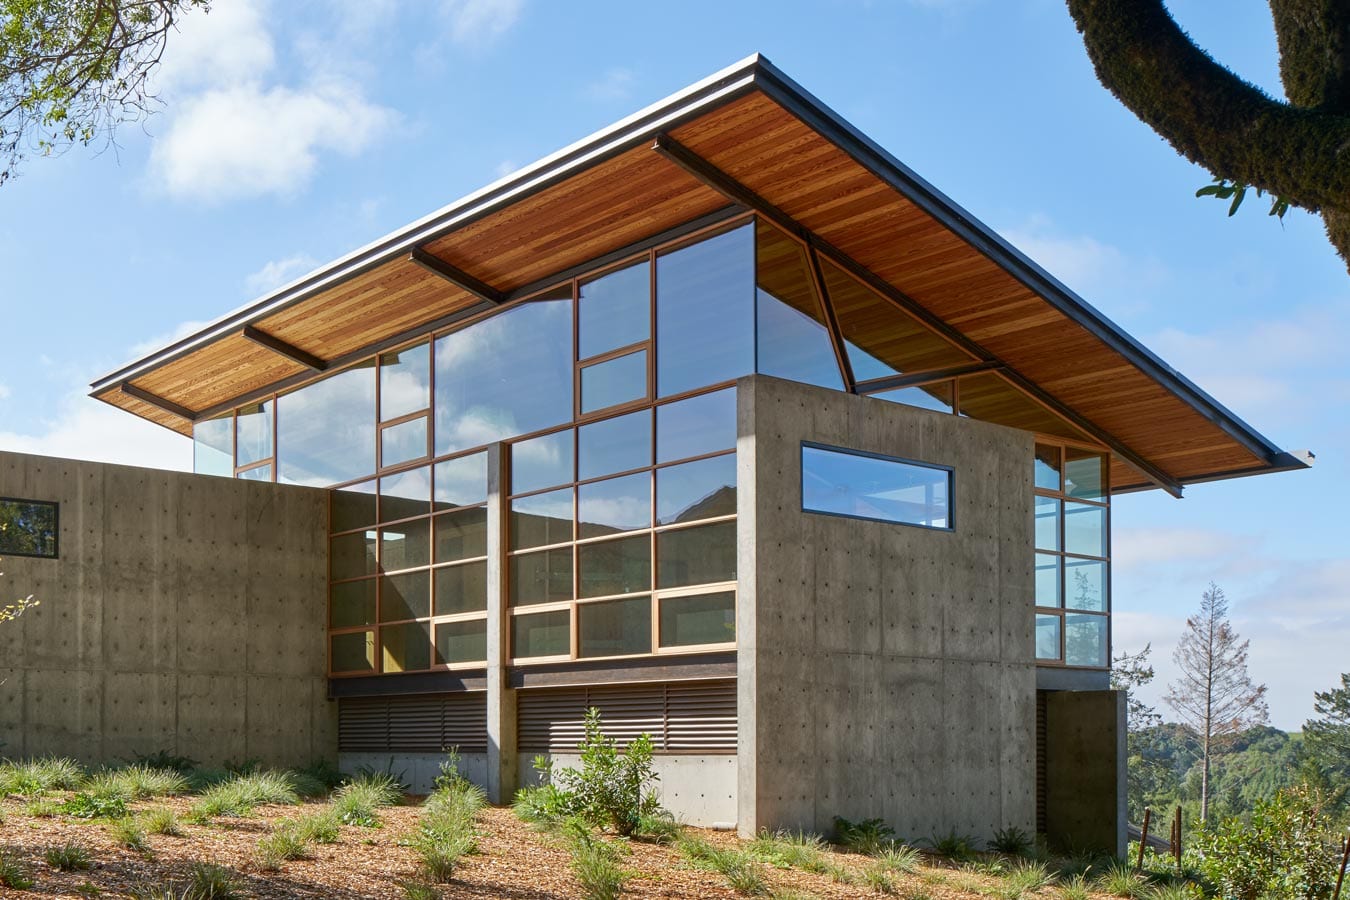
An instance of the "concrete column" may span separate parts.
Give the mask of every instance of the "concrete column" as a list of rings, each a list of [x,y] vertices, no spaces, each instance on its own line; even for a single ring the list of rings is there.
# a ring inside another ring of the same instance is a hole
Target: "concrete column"
[[[1061,846],[1111,853],[1122,858],[1127,850],[1126,811],[1126,694],[1120,690],[1049,692],[1046,707],[1046,821],[1049,840]]]
[[[753,837],[758,831],[757,801],[758,795],[757,767],[758,751],[757,735],[756,616],[756,529],[755,380],[743,377],[737,384],[737,533],[738,538],[736,628],[737,648],[737,829],[742,836]]]
[[[516,695],[507,682],[506,664],[509,657],[509,621],[506,610],[505,583],[505,536],[507,484],[506,447],[498,442],[488,448],[487,557],[487,758],[486,789],[489,800],[494,803],[509,803],[515,793],[517,773]]]

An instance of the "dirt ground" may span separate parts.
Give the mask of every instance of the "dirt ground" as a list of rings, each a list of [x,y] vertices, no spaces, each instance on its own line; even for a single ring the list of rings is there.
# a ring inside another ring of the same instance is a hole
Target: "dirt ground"
[[[183,836],[150,835],[148,852],[130,851],[113,840],[107,821],[28,816],[24,803],[12,798],[0,803],[0,852],[8,850],[22,857],[35,883],[27,891],[0,887],[0,898],[122,898],[133,888],[179,879],[195,861],[224,865],[238,877],[242,896],[264,900],[287,898],[330,898],[334,900],[369,900],[404,897],[401,882],[418,878],[417,860],[408,842],[416,827],[418,808],[410,804],[381,811],[382,828],[343,827],[338,843],[310,846],[310,858],[285,862],[279,872],[262,872],[255,859],[257,843],[281,821],[319,810],[321,803],[262,807],[246,818],[221,818],[208,825],[183,824]],[[438,886],[442,898],[515,898],[533,900],[582,897],[569,868],[568,852],[517,819],[509,809],[488,807],[480,814],[480,851],[464,859],[452,882]],[[624,896],[647,898],[737,898],[719,873],[692,869],[672,847],[634,842],[623,866],[634,874],[625,887]],[[917,900],[953,900],[993,895],[998,880],[940,867],[935,862],[914,875],[895,875],[895,896]],[[826,876],[764,866],[765,878],[773,894],[827,898],[882,896],[864,886],[836,883]],[[88,851],[93,865],[86,871],[61,872],[45,863],[44,850],[75,841]],[[132,804],[134,810],[168,806],[184,817],[192,801],[187,798],[169,798]],[[866,857],[833,851],[833,860],[857,872],[867,863]],[[722,848],[739,844],[732,834],[698,830],[699,835]],[[1060,893],[1051,887],[1034,896],[1055,899]]]

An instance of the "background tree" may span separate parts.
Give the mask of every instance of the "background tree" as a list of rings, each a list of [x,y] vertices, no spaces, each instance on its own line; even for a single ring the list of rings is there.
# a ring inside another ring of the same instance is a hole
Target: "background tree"
[[[195,8],[207,9],[211,0],[0,0],[0,185],[13,175],[28,152],[50,154],[79,143],[87,145],[101,137],[111,140],[118,124],[145,118],[157,104],[148,80],[160,61],[170,31],[185,13]]]
[[[1350,673],[1341,674],[1341,687],[1325,692],[1315,692],[1314,710],[1317,717],[1306,722],[1303,731],[1305,760],[1312,770],[1311,775],[1327,789],[1329,804],[1344,816],[1350,806]]]
[[[1350,142],[1350,4],[1340,0],[1269,0],[1280,54],[1280,75],[1288,101],[1277,100],[1218,63],[1179,28],[1160,0],[1066,0],[1101,83],[1184,157],[1210,171],[1217,182],[1206,191],[1231,200],[1230,216],[1249,188],[1273,195],[1271,214],[1281,214],[1289,204],[1322,216],[1329,239],[1343,260],[1350,266],[1350,155],[1343,151]]]
[[[1203,594],[1199,612],[1189,619],[1172,658],[1181,672],[1181,678],[1169,684],[1165,702],[1174,709],[1199,740],[1202,766],[1200,815],[1202,822],[1208,822],[1211,766],[1214,756],[1242,732],[1268,721],[1264,685],[1254,685],[1247,671],[1249,641],[1240,641],[1227,619],[1228,603],[1222,590],[1212,582]]]
[[[1154,707],[1144,702],[1137,694],[1137,689],[1152,682],[1155,676],[1154,667],[1147,662],[1152,646],[1147,644],[1140,652],[1133,654],[1123,651],[1112,659],[1111,688],[1127,692],[1127,807],[1131,821],[1140,821],[1144,808],[1165,786],[1174,787],[1167,762],[1153,752],[1150,730],[1162,725],[1162,719]]]

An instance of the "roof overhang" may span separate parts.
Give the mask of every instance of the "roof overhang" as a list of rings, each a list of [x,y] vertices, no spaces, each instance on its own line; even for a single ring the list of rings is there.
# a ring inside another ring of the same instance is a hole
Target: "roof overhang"
[[[805,91],[757,54],[309,274],[92,383],[91,395],[186,435],[201,418],[535,292],[607,257],[618,256],[700,224],[752,208],[845,263],[851,271],[1112,449],[1114,491],[1160,486],[1176,494],[1187,483],[1307,467],[1312,456],[1286,453],[1136,341],[1052,276]]]

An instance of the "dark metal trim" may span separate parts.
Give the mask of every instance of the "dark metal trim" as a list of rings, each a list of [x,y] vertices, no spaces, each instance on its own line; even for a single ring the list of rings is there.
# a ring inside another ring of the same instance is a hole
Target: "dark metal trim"
[[[197,414],[187,408],[127,382],[123,382],[119,386],[121,392],[135,399],[153,406],[182,419],[192,422],[197,418]]]
[[[822,309],[829,338],[843,377],[845,392],[856,393],[857,382],[842,332],[819,261],[818,253],[815,247],[808,245],[805,250],[809,261],[811,274]]]
[[[777,207],[665,134],[658,134],[651,148],[707,186],[752,209],[788,232],[796,235],[834,263],[856,275],[880,294],[887,297],[935,331],[986,363],[998,366],[1020,386],[1032,384],[1027,379],[1017,376],[1007,364],[862,266],[828,242],[817,236]],[[1109,448],[1121,458],[1174,496],[1181,497],[1180,483],[1137,454],[1121,441],[1051,397],[1038,387],[1034,387],[1033,395],[1049,408]]]
[[[412,673],[395,675],[390,674],[328,678],[328,698],[389,696],[436,693],[473,692],[486,690],[486,672],[482,669],[472,670]]]
[[[414,247],[409,256],[410,261],[427,271],[480,298],[495,305],[499,305],[505,301],[506,297],[505,293],[489,285],[457,267],[419,247]]]
[[[926,383],[951,379],[960,376],[992,371],[1000,371],[1006,368],[1003,364],[996,361],[987,361],[918,372],[872,379],[857,383],[856,393],[863,395]]]
[[[0,557],[6,556],[36,559],[49,559],[56,560],[60,558],[60,501],[52,501],[0,496],[0,504],[9,503],[48,507],[52,508],[53,522],[53,549],[50,554],[40,553],[27,553],[9,549],[0,548]]]
[[[513,688],[559,687],[644,682],[735,679],[736,675],[736,650],[675,657],[658,656],[620,661],[572,661],[511,667],[508,672],[508,685]]]
[[[274,352],[316,372],[322,372],[328,368],[328,363],[316,356],[251,325],[244,325],[241,334],[247,340]]]

